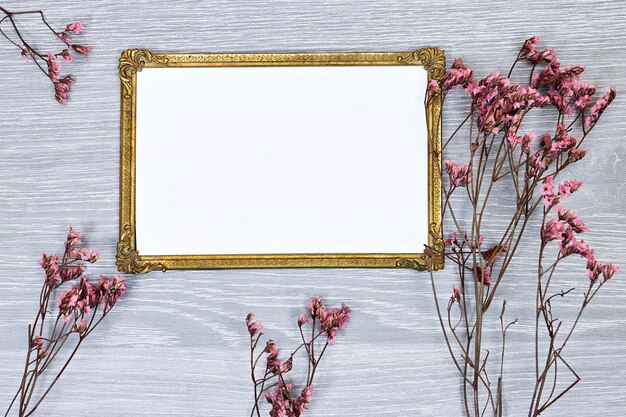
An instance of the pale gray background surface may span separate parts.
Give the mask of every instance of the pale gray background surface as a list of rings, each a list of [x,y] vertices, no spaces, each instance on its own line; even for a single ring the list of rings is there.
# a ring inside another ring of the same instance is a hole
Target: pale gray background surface
[[[17,385],[24,354],[27,323],[33,319],[42,275],[37,262],[42,251],[59,252],[69,224],[84,232],[87,242],[103,254],[93,273],[113,274],[118,225],[119,82],[116,66],[120,52],[130,46],[166,52],[251,52],[411,50],[424,45],[445,48],[450,59],[461,54],[481,76],[494,69],[506,70],[523,40],[536,33],[544,37],[544,45],[556,48],[565,64],[587,64],[588,75],[603,91],[611,85],[626,93],[626,5],[620,1],[431,2],[365,1],[241,1],[206,1],[80,1],[5,2],[8,9],[42,8],[56,27],[80,19],[87,25],[83,38],[95,47],[91,56],[67,66],[78,79],[66,108],[54,102],[50,83],[5,42],[0,40],[0,407],[5,407]],[[333,303],[344,301],[354,308],[352,323],[322,364],[310,416],[460,416],[460,388],[437,325],[428,276],[408,270],[247,270],[154,273],[129,279],[128,296],[81,351],[38,415],[121,416],[198,416],[237,417],[249,415],[251,401],[244,316],[255,310],[271,336],[287,348],[295,342],[295,318],[310,295],[320,294]],[[626,415],[626,304],[626,282],[621,274],[592,305],[570,347],[569,357],[583,380],[549,416]],[[587,239],[597,247],[598,258],[624,264],[626,181],[625,174],[626,100],[619,96],[587,143],[590,154],[571,174],[588,184],[568,205],[578,210],[592,228]],[[509,417],[526,415],[532,388],[531,360],[534,254],[537,242],[534,236],[526,244],[500,293],[509,300],[508,314],[521,320],[509,333],[506,410]],[[559,278],[562,288],[586,285],[582,263],[570,263]],[[453,269],[438,275],[444,300],[448,296]],[[446,129],[462,116],[457,102],[446,110]],[[581,292],[562,304],[559,317],[570,317]],[[493,314],[487,339],[498,350],[497,320]],[[495,214],[505,213],[506,205],[503,199]]]

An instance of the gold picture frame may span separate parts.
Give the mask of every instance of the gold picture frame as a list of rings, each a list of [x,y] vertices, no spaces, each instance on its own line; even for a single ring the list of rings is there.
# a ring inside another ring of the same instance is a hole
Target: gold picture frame
[[[428,75],[428,80],[441,80],[445,72],[445,60],[444,51],[436,48],[424,48],[409,52],[296,53],[272,54],[157,54],[146,50],[132,49],[122,52],[119,62],[119,74],[121,82],[120,159],[120,221],[116,263],[119,270],[128,273],[144,273],[154,270],[234,268],[306,268],[335,267],[392,268],[397,267],[421,270],[434,270],[443,268],[444,260],[443,252],[441,198],[441,97],[437,94],[427,93],[426,119],[428,130],[428,223],[428,246],[423,253],[375,254],[340,254],[212,255],[184,255],[142,256],[137,250],[135,229],[136,105],[137,73],[145,68],[184,67],[286,66],[371,66],[414,65],[423,66]]]

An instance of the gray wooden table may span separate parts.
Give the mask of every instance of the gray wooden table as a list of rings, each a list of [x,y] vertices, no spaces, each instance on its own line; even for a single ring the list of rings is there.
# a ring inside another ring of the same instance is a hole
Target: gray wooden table
[[[0,42],[0,404],[6,406],[17,384],[24,355],[27,323],[33,319],[42,275],[37,262],[42,251],[59,251],[69,224],[84,232],[88,243],[103,253],[90,275],[115,273],[114,252],[118,234],[119,81],[116,66],[120,52],[130,46],[165,52],[381,51],[411,50],[425,45],[445,48],[449,58],[462,55],[481,76],[494,69],[506,70],[523,40],[534,34],[543,35],[545,45],[556,48],[565,64],[586,64],[589,80],[598,82],[602,91],[613,85],[626,94],[626,5],[620,1],[466,1],[462,2],[353,0],[259,1],[45,1],[9,1],[2,5],[10,9],[41,8],[58,27],[79,18],[87,25],[84,37],[94,48],[89,58],[70,65],[77,80],[67,107],[56,104],[48,81],[4,42]],[[244,316],[255,310],[271,336],[287,348],[296,342],[295,318],[310,295],[322,295],[333,303],[345,302],[354,308],[353,320],[321,367],[310,416],[460,416],[461,410],[460,387],[436,322],[428,276],[408,270],[243,270],[153,273],[128,279],[128,296],[80,352],[38,415],[246,417],[251,407]],[[623,273],[602,293],[583,320],[568,356],[583,380],[549,416],[626,415],[626,282]],[[598,257],[624,265],[626,182],[626,101],[621,94],[593,133],[587,159],[570,173],[588,186],[570,201],[592,228],[586,239],[596,246]],[[509,300],[508,314],[521,320],[510,332],[506,380],[508,416],[524,416],[533,387],[532,362],[533,256],[537,247],[536,226],[500,294]],[[559,278],[562,287],[585,286],[581,263],[569,263]],[[446,110],[446,129],[462,116],[460,100]],[[453,273],[452,268],[437,276],[443,296],[447,298]],[[580,299],[580,292],[561,304],[560,315],[566,319]],[[485,338],[498,350],[497,320],[493,316]],[[505,213],[508,205],[503,197],[493,214]]]

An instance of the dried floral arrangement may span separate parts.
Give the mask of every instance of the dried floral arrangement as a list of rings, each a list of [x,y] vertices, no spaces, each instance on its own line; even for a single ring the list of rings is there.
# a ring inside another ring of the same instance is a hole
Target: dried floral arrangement
[[[71,85],[75,80],[70,73],[61,77],[61,62],[68,63],[73,61],[74,57],[70,50],[87,57],[92,46],[75,43],[72,37],[81,34],[84,27],[81,22],[74,22],[67,25],[64,30],[56,30],[48,23],[43,12],[39,10],[12,12],[0,6],[0,13],[5,14],[0,20],[0,34],[13,45],[20,50],[21,55],[28,63],[30,59],[50,80],[54,86],[55,98],[62,105],[66,104]],[[18,25],[18,17],[32,14],[40,16],[44,29],[50,31],[64,46],[59,53],[43,52],[31,45]],[[5,21],[9,24],[3,28]]]
[[[65,249],[62,257],[43,254],[40,263],[44,271],[44,278],[40,294],[38,310],[34,322],[28,326],[28,343],[24,368],[19,387],[5,413],[7,417],[15,405],[20,417],[31,416],[49,394],[74,357],[83,342],[105,318],[125,293],[126,287],[123,277],[118,275],[111,279],[100,276],[98,284],[92,284],[84,275],[87,263],[95,263],[99,257],[99,253],[93,249],[76,246],[81,244],[81,234],[70,228],[65,245]],[[42,389],[38,384],[47,371],[53,375],[50,383]],[[64,347],[70,351],[58,371],[55,365],[63,355],[58,356]],[[61,291],[61,287],[70,282],[74,282],[68,289]],[[57,312],[52,311],[55,304]]]
[[[307,305],[307,313],[299,316],[297,321],[301,342],[289,355],[285,362],[279,359],[279,348],[273,340],[268,340],[263,349],[259,353],[255,353],[263,334],[262,330],[263,326],[260,321],[254,320],[255,314],[250,312],[245,319],[250,337],[250,356],[251,376],[254,393],[254,404],[250,416],[261,417],[261,403],[263,396],[270,406],[269,417],[298,417],[303,413],[307,404],[311,402],[314,387],[313,383],[317,368],[328,347],[335,343],[338,331],[346,327],[351,309],[343,304],[340,308],[328,308],[323,302],[322,297],[313,297]],[[292,371],[294,358],[299,351],[303,352],[307,359],[307,373],[303,389],[297,396],[292,393],[293,384],[285,381],[286,374]]]
[[[537,230],[540,240],[536,266],[532,270],[536,280],[536,295],[534,358],[535,387],[529,402],[528,417],[539,416],[556,403],[581,380],[566,358],[566,348],[584,312],[597,293],[619,270],[616,266],[597,260],[592,248],[578,236],[589,229],[575,212],[563,205],[568,197],[582,187],[582,182],[570,179],[560,180],[565,169],[586,157],[582,145],[616,95],[615,87],[597,98],[597,88],[580,80],[585,68],[578,66],[563,67],[553,49],[537,50],[539,37],[533,37],[524,42],[507,76],[495,72],[478,81],[474,77],[473,70],[460,59],[456,59],[441,81],[430,81],[428,100],[440,94],[444,101],[452,89],[462,89],[469,99],[469,110],[466,117],[443,144],[442,151],[454,140],[464,141],[468,147],[468,160],[462,163],[446,160],[443,173],[443,213],[451,219],[455,231],[441,245],[447,258],[458,273],[458,286],[453,284],[452,293],[446,306],[441,307],[436,288],[435,275],[430,271],[438,318],[447,347],[462,382],[463,415],[477,417],[488,415],[503,416],[506,333],[516,321],[504,319],[506,300],[502,301],[498,326],[501,337],[499,358],[493,360],[489,353],[498,351],[492,346],[486,346],[482,336],[490,324],[485,322],[486,312],[495,307],[497,290],[507,283],[507,270],[535,213],[541,217],[541,227]],[[561,289],[555,272],[565,259],[581,257],[587,274],[581,273],[581,284],[584,288],[577,314],[569,321],[552,313],[558,300],[576,294],[574,288]],[[500,234],[485,225],[496,188],[505,183],[515,202]],[[546,129],[536,133],[524,128],[528,117],[536,112],[552,119]],[[489,376],[490,362],[496,361],[497,379]],[[511,80],[513,74],[517,75],[523,65],[522,84]],[[469,209],[469,215],[459,216],[460,211]]]

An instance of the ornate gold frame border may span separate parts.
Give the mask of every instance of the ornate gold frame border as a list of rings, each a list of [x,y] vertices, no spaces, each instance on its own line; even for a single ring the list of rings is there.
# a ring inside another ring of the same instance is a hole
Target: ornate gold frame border
[[[133,49],[124,51],[119,59],[119,73],[121,82],[120,207],[120,237],[117,247],[117,266],[120,271],[130,273],[144,273],[154,270],[185,269],[239,268],[362,267],[400,267],[421,270],[434,270],[443,268],[444,263],[441,218],[441,110],[442,104],[440,95],[428,96],[426,113],[429,137],[429,247],[423,253],[407,254],[291,254],[269,255],[177,255],[141,256],[136,249],[135,220],[135,154],[137,73],[144,68],[159,67],[303,66],[363,66],[418,65],[427,69],[429,80],[442,78],[445,72],[445,51],[434,48],[422,48],[412,52],[362,53],[298,53],[276,54],[156,54],[146,50]]]

